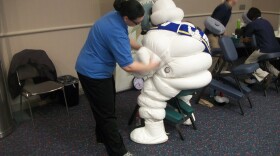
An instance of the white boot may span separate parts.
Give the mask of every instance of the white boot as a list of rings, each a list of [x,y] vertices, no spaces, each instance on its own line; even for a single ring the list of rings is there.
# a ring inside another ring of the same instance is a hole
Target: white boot
[[[192,125],[192,123],[190,119],[187,119],[183,124],[188,126]],[[192,114],[192,116],[195,122],[195,119],[196,121],[194,114]]]
[[[146,121],[145,122],[145,127],[138,128],[132,131],[130,135],[131,140],[137,143],[142,144],[160,144],[165,142],[168,140],[168,136],[166,134],[163,121],[154,122]]]

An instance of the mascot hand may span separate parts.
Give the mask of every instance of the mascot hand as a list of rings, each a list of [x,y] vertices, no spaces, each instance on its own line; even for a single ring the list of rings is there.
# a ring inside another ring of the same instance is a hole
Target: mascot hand
[[[161,61],[159,57],[150,50],[149,49],[145,47],[141,47],[136,53],[136,61],[138,61],[146,65],[150,64],[151,63],[155,64],[159,64]],[[152,77],[156,71],[157,70],[153,70],[153,71],[142,73],[132,73],[132,75],[136,76],[134,77],[142,78],[146,77],[147,78]]]

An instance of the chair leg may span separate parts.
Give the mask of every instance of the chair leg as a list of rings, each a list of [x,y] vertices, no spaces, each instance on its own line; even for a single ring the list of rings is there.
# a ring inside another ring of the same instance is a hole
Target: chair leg
[[[64,87],[62,89],[64,97],[65,104],[66,106],[67,114],[69,117],[69,110],[67,101]]]
[[[277,92],[278,93],[279,93],[278,80],[275,81],[275,85]]]
[[[34,128],[35,126],[33,115],[32,110],[29,99],[30,98],[26,98],[26,102],[28,103],[30,114],[33,126]]]
[[[196,100],[195,99],[195,104],[199,104],[199,102],[207,87],[206,87],[202,88],[202,89],[198,94],[198,96]]]
[[[131,125],[136,116],[137,113],[140,107],[138,104],[137,104],[134,109],[133,113],[132,113],[128,123],[128,125]]]
[[[253,108],[253,106],[250,98],[247,96],[248,101],[250,105],[250,108]]]
[[[239,107],[241,112],[241,116],[242,114],[244,117],[244,112],[240,101],[238,101]]]
[[[194,119],[192,115],[191,114],[190,119],[194,130],[197,130],[197,127],[196,127]]]
[[[239,89],[241,93],[243,93],[243,89],[242,88],[239,80],[237,76],[234,75],[234,77],[235,81],[238,86]]]
[[[181,140],[184,141],[184,137],[182,133],[180,128],[180,124],[178,124],[175,126],[177,131],[179,135]]]
[[[23,111],[22,106],[22,95],[20,93],[20,111],[22,112]]]
[[[267,97],[267,92],[265,88],[264,91],[264,96]]]

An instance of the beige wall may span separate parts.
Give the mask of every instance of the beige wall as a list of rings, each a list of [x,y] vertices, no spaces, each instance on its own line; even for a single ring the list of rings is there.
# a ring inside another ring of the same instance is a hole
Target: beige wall
[[[31,0],[0,0],[0,43],[1,57],[4,62],[5,69],[8,70],[9,64],[11,59],[14,54],[26,48],[35,49],[42,49],[46,50],[48,54],[53,61],[57,69],[59,75],[67,74],[76,75],[74,67],[77,56],[80,50],[83,45],[90,27],[95,20],[102,15],[113,9],[112,5],[114,0]],[[222,0],[174,0],[176,4],[184,10],[186,15],[186,19],[203,28],[203,22],[206,17],[210,15],[213,10]],[[227,33],[230,34],[234,31],[236,21],[240,16],[242,11],[238,10],[239,5],[234,8],[234,13],[228,26]],[[240,0],[238,4],[246,4],[246,9],[251,7],[252,3],[256,6],[264,6],[261,0]],[[262,9],[270,11],[277,11],[277,5],[270,5]],[[274,19],[276,15],[272,15],[274,26],[278,25],[279,21]],[[279,3],[279,0],[268,0]],[[273,2],[267,3],[265,4],[269,4]],[[278,7],[278,13],[280,10]]]
[[[205,28],[203,23],[207,16],[211,15],[211,14],[217,5],[218,5],[223,1],[221,0],[210,0],[212,1],[206,0],[174,0],[174,1],[178,7],[182,8],[184,11],[186,16],[185,20],[193,23],[201,28]],[[227,33],[230,34],[235,30],[236,23],[237,19],[241,18],[241,14],[239,9],[239,5],[241,4],[245,4],[246,5],[246,9],[249,9],[252,5],[252,0],[239,0],[239,1],[238,5],[234,7],[233,11],[234,13],[228,25]],[[112,5],[111,4],[114,0],[105,0],[99,3],[101,3],[101,15],[102,15],[109,11],[113,9]],[[206,5],[201,5],[203,4],[208,4]]]
[[[89,29],[92,24],[100,15],[99,0],[21,0],[0,0],[0,45],[1,59],[4,63],[5,70],[8,71],[9,66],[12,56],[16,53],[24,49],[42,49],[46,51],[56,67],[58,75],[70,74],[71,75],[76,75],[74,67],[77,56],[87,36]],[[16,103],[16,99],[13,103]]]
[[[100,12],[101,16],[112,10],[113,10],[113,6],[114,0],[100,0]]]
[[[272,24],[275,30],[277,30],[280,25],[280,0],[253,0],[253,6],[259,8],[263,13],[263,17],[269,20]]]
[[[219,0],[211,0],[211,4],[209,0],[173,0],[176,2],[177,6],[181,7],[184,11],[187,18],[184,19],[187,21],[189,21],[193,23],[203,29],[204,29],[204,25],[203,23],[207,16],[210,16],[213,11],[217,5],[218,5],[223,1]],[[250,8],[252,5],[252,0],[239,0],[238,4],[233,8],[233,14],[228,24],[226,34],[230,34],[233,33],[236,27],[236,21],[241,18],[241,14],[243,11],[241,10],[240,12],[239,7],[242,4],[246,5],[246,9]],[[208,4],[206,5],[201,5],[203,4]]]

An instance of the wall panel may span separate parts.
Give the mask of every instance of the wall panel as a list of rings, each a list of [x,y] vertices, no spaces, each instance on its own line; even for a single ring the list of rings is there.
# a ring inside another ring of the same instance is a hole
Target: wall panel
[[[0,48],[1,58],[4,63],[5,70],[8,71],[9,65],[13,55],[18,52],[24,49],[42,49],[46,51],[54,63],[56,67],[58,75],[70,74],[75,76],[76,75],[74,67],[77,56],[87,37],[88,31],[92,24],[100,15],[99,0],[22,0],[0,0]],[[12,102],[17,104],[17,100]]]

